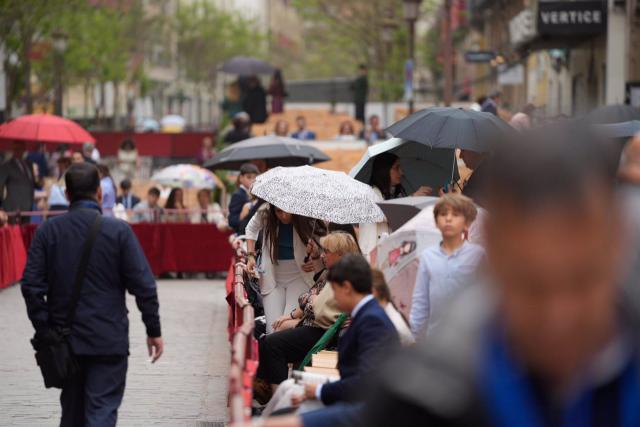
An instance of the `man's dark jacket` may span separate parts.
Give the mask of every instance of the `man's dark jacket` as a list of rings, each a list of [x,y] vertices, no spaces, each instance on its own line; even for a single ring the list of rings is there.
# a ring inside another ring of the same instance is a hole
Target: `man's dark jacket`
[[[231,228],[236,232],[239,232],[240,218],[240,214],[245,204],[249,201],[249,197],[246,191],[242,188],[238,188],[232,195],[230,201],[228,209],[229,210],[228,223]]]
[[[72,349],[77,355],[127,355],[129,347],[127,309],[125,299],[125,290],[135,296],[148,336],[157,338],[161,335],[158,300],[155,281],[143,252],[134,234],[128,224],[115,218],[103,217],[101,226],[91,253],[70,338]],[[85,241],[97,215],[101,213],[98,204],[92,201],[80,201],[72,204],[69,212],[46,221],[38,228],[31,245],[21,286],[29,317],[38,333],[52,327],[62,326],[68,313],[74,280]]]
[[[332,404],[336,402],[357,400],[362,393],[362,385],[365,381],[379,366],[380,357],[384,355],[384,352],[398,346],[399,339],[395,328],[383,309],[376,300],[372,299],[363,306],[356,314],[346,332],[340,339],[338,345],[338,367],[341,380],[323,385],[321,392],[322,402],[326,405]]]
[[[131,206],[125,206],[125,208],[130,209],[131,209],[141,202],[140,198],[134,195],[131,195]],[[126,198],[123,196],[118,196],[116,199],[116,203],[125,205]]]

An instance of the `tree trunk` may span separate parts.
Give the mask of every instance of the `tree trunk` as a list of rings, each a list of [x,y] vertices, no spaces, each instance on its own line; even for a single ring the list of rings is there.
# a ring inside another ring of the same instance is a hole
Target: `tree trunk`
[[[114,87],[113,110],[113,129],[115,130],[119,129],[119,123],[120,119],[119,112],[119,80],[118,82],[117,80],[113,82]]]
[[[89,115],[89,95],[90,83],[87,79],[84,84],[84,91],[83,112],[83,118],[88,121]]]
[[[100,125],[103,125],[106,114],[106,104],[105,95],[106,91],[105,82],[101,82],[100,85],[100,103],[99,110],[100,112],[99,117],[99,121]]]
[[[33,99],[31,81],[31,61],[30,57],[31,47],[31,38],[29,37],[23,40],[23,57],[24,63],[25,85],[26,114],[33,114]]]

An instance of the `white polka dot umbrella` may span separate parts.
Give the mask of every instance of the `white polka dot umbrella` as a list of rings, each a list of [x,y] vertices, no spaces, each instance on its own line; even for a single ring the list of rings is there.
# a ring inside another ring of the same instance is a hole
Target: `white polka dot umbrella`
[[[331,171],[308,166],[297,167],[277,167],[266,172],[258,177],[251,190],[254,195],[289,213],[332,222],[340,224],[371,223],[379,222],[384,220],[384,214],[376,203],[377,199],[376,194],[370,186],[357,181],[342,172]]]

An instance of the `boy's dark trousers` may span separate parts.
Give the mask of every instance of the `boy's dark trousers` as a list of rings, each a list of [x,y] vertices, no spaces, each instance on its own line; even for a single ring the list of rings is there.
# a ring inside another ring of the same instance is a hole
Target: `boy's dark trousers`
[[[121,403],[124,394],[128,360],[128,356],[122,355],[114,356],[77,356],[80,367],[80,373],[63,388],[60,399],[62,408],[62,415],[60,427],[111,427],[116,425],[117,419],[117,411]]]

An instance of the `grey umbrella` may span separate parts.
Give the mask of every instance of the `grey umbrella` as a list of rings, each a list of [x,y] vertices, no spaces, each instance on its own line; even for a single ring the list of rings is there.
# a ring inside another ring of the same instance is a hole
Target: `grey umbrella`
[[[313,164],[330,160],[330,157],[318,149],[306,142],[291,138],[273,136],[258,136],[230,145],[204,164],[205,167],[211,170],[225,169],[230,170],[238,170],[243,163],[254,160],[265,160],[269,168],[280,166],[297,166]]]
[[[514,129],[505,122],[492,114],[450,107],[433,107],[421,110],[395,123],[385,130],[393,136],[407,140],[420,142],[432,148],[457,148],[480,152],[490,152],[493,144],[497,143],[506,137],[515,133]]]
[[[388,152],[397,155],[404,173],[402,184],[405,190],[409,193],[417,191],[420,186],[429,186],[435,190],[459,179],[456,156],[454,149],[443,149],[431,148],[414,141],[407,141],[397,138],[393,138],[369,147],[359,162],[350,172],[350,176],[366,184],[370,184],[375,157],[382,153]]]
[[[621,104],[614,104],[600,107],[590,112],[585,118],[590,122],[596,124],[608,124],[626,122],[634,120],[640,120],[640,109],[629,105]]]
[[[275,67],[265,61],[256,58],[245,56],[236,56],[225,62],[221,67],[221,71],[232,74],[236,74],[245,76],[263,74],[270,74],[275,71]]]
[[[387,220],[389,227],[394,231],[398,229],[428,206],[435,205],[439,199],[438,197],[428,197],[406,197],[383,201],[377,203],[382,210]]]
[[[640,131],[640,120],[632,120],[626,122],[595,125],[597,130],[603,134],[601,135],[611,138],[631,138]]]

